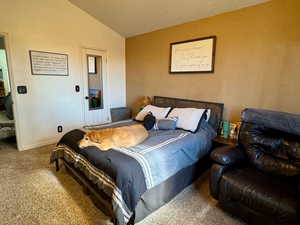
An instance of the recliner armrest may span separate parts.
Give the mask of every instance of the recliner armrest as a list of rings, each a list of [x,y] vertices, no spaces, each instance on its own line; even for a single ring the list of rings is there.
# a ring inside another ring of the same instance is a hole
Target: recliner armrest
[[[226,166],[235,165],[243,161],[246,157],[245,153],[237,146],[236,147],[228,146],[222,146],[224,147],[220,147],[213,150],[210,156],[213,161],[219,164]]]

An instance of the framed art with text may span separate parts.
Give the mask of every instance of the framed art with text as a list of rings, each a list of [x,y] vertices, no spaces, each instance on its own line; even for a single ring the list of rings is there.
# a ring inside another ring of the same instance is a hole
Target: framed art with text
[[[190,40],[172,43],[170,45],[170,58],[169,73],[214,73],[214,66],[216,43],[216,36],[207,37]]]
[[[68,68],[68,55],[66,54],[47,52],[30,50],[29,52],[31,68],[32,75],[39,75],[60,76],[67,76],[69,75]]]

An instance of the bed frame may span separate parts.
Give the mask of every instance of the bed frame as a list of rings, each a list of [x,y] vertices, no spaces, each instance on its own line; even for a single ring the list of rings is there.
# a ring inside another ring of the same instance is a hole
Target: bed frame
[[[140,221],[152,212],[156,210],[168,202],[186,187],[192,183],[205,171],[210,167],[211,163],[209,157],[209,153],[196,163],[182,170],[162,183],[147,191],[143,195],[143,201],[139,201],[136,210],[135,223]],[[154,96],[153,105],[164,107],[182,108],[186,107],[193,108],[206,108],[211,109],[211,114],[209,123],[217,130],[222,119],[224,104],[220,103],[209,102],[174,98],[168,97]],[[82,186],[84,193],[91,196],[91,198],[95,205],[105,214],[110,217],[112,222],[116,225],[116,220],[112,208],[112,204],[109,197],[101,191],[78,170],[70,164],[63,160],[66,169]],[[163,198],[153,199],[153,197],[160,195],[161,197],[163,192],[164,194]],[[144,201],[149,201],[152,203],[146,205]],[[127,224],[135,224],[132,220]],[[191,173],[194,176],[184,176]]]

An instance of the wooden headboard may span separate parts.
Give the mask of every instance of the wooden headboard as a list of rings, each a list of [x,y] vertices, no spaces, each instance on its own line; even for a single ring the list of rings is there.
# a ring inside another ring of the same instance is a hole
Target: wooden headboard
[[[216,132],[219,127],[220,122],[223,118],[223,114],[224,104],[222,103],[207,102],[203,101],[193,100],[183,99],[168,97],[154,96],[153,103],[153,105],[160,107],[184,108],[196,108],[207,109],[211,109],[211,113],[209,121],[209,124],[216,130]]]

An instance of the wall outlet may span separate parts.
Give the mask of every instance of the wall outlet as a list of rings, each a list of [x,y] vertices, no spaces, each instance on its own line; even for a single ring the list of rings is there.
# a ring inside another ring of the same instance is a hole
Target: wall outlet
[[[61,133],[63,130],[63,128],[60,124],[57,128],[58,133]]]

